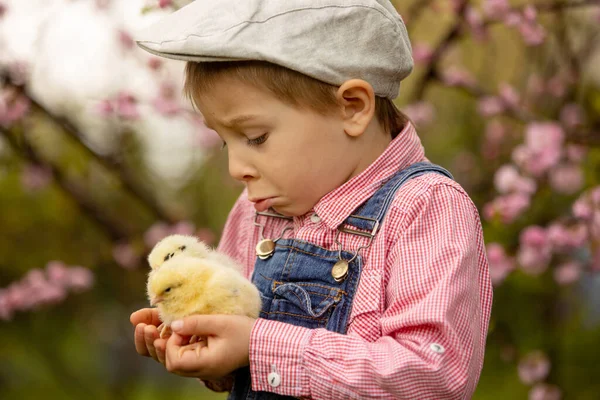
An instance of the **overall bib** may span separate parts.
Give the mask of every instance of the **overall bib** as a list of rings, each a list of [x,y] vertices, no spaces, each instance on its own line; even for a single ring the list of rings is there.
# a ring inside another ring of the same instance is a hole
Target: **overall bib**
[[[294,239],[281,239],[276,242],[274,252],[268,259],[257,258],[251,281],[258,287],[262,300],[262,308],[260,318],[274,320],[308,328],[323,328],[338,333],[345,334],[361,272],[363,261],[358,250],[348,251],[344,249],[328,250],[310,243]],[[438,173],[453,179],[452,175],[443,168],[428,162],[420,162],[412,165],[396,173],[379,188],[375,194],[349,216],[339,228],[337,234],[357,234],[369,238],[368,244],[361,249],[369,246],[398,190],[409,179],[428,173]],[[228,399],[257,399],[264,400],[293,398],[268,392],[256,392],[251,389],[250,371],[247,367],[235,371],[235,380],[233,389]],[[347,272],[336,280],[332,274],[332,269],[340,259],[346,260],[348,264]]]

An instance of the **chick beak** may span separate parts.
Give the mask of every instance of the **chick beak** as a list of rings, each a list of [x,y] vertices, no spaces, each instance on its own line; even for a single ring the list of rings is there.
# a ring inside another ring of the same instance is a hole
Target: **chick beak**
[[[161,296],[157,296],[153,298],[152,298],[150,303],[153,307],[154,306],[163,301],[165,299]]]

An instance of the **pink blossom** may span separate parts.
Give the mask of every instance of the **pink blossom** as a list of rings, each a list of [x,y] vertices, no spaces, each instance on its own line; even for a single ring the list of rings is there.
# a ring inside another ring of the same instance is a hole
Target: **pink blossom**
[[[584,176],[583,171],[580,166],[573,164],[561,164],[550,170],[549,181],[551,186],[557,193],[571,194],[575,193],[583,187],[584,183]]]
[[[572,208],[572,212],[575,217],[584,220],[592,219],[591,218],[593,214],[593,209],[592,205],[588,196],[583,195],[573,204]]]
[[[196,229],[194,223],[190,221],[181,221],[177,223],[176,223],[171,229],[172,234],[191,235],[195,233]]]
[[[547,230],[548,239],[556,250],[566,252],[584,246],[588,238],[588,230],[584,224],[577,224],[570,226],[565,226],[558,223],[553,223]]]
[[[8,321],[12,318],[13,312],[11,305],[9,303],[8,297],[6,294],[6,290],[0,290],[0,320]]]
[[[547,232],[542,227],[538,226],[530,226],[522,231],[520,237],[520,241],[522,245],[534,247],[543,247],[547,245],[548,239]]]
[[[161,84],[159,94],[153,101],[153,105],[156,110],[161,114],[167,116],[172,116],[178,114],[181,110],[180,104],[176,101],[175,94],[175,90],[173,85],[166,82]]]
[[[510,10],[510,6],[508,0],[485,0],[483,4],[483,10],[485,15],[490,18],[496,19],[500,19],[504,17],[508,12]]]
[[[528,354],[519,361],[518,368],[518,375],[522,382],[528,385],[544,380],[549,374],[551,366],[550,361],[544,353],[540,351],[535,351]]]
[[[479,11],[472,7],[467,6],[465,13],[465,20],[475,39],[479,41],[483,41],[487,38],[487,34],[484,23],[483,24],[483,19]]]
[[[588,154],[588,150],[585,146],[570,144],[566,148],[566,152],[568,160],[575,163],[579,163],[584,161]]]
[[[159,0],[159,2],[158,4],[160,8],[166,8],[172,6],[173,2],[173,0]]]
[[[569,103],[562,108],[560,114],[560,121],[567,129],[571,129],[582,125],[585,121],[585,114],[583,108],[579,104],[573,103]]]
[[[0,4],[0,18],[1,18],[6,14],[7,8],[5,4],[1,3]]]
[[[448,86],[454,87],[455,86],[460,86],[471,87],[476,84],[476,80],[468,71],[455,67],[451,67],[443,72],[442,73],[442,81]]]
[[[506,135],[506,131],[502,123],[496,120],[494,120],[487,124],[484,136],[484,140],[482,144],[482,155],[487,159],[493,159],[497,158],[500,154],[500,149]]]
[[[490,275],[493,285],[496,286],[503,282],[510,272],[514,270],[515,267],[514,260],[506,255],[504,248],[499,243],[491,243],[486,246],[486,250],[489,263]]]
[[[568,285],[578,281],[581,275],[582,268],[581,264],[575,261],[571,261],[560,265],[554,270],[554,278],[556,282],[560,285]]]
[[[536,185],[535,181],[529,178],[522,177],[515,166],[511,165],[505,165],[498,169],[494,177],[495,188],[501,193],[518,192],[522,192],[528,194],[533,194],[536,189]]]
[[[46,284],[45,286],[37,290],[36,289],[36,294],[37,300],[34,308],[44,305],[51,304],[57,304],[65,300],[67,293],[64,288],[54,285],[50,284]]]
[[[416,64],[426,64],[430,62],[433,54],[433,50],[429,44],[423,43],[416,43],[413,47],[413,59]]]
[[[116,102],[117,106],[116,108],[119,116],[125,119],[138,119],[140,116],[137,107],[137,102],[134,96],[130,94],[124,92],[120,92],[117,98]]]
[[[130,243],[119,243],[113,247],[112,252],[113,257],[118,264],[122,267],[126,269],[132,269],[138,266],[140,262],[140,257],[133,247]]]
[[[542,227],[536,226],[530,226],[522,231],[520,238],[520,246],[517,255],[517,260],[522,270],[529,275],[537,276],[544,272],[547,268],[552,256],[551,245],[548,239],[546,231]]]
[[[153,225],[145,232],[144,237],[144,241],[147,247],[153,247],[161,240],[165,237],[172,234],[193,235],[196,230],[195,226],[192,222],[188,221],[182,221],[170,226],[163,222],[158,222]]]
[[[31,192],[38,191],[47,187],[50,183],[52,181],[53,175],[51,170],[47,168],[36,165],[31,164],[27,164],[23,169],[21,175],[21,184],[23,188],[27,191]]]
[[[530,46],[537,46],[543,43],[546,37],[546,32],[544,28],[540,25],[536,23],[531,23],[525,22],[520,24],[518,28],[526,44]]]
[[[93,285],[94,281],[94,277],[92,272],[87,268],[77,266],[69,269],[69,285],[68,287],[74,291],[79,292],[84,290],[88,290]]]
[[[545,383],[539,383],[532,387],[529,393],[528,400],[562,400],[562,394],[558,386]]]
[[[526,145],[534,150],[541,150],[548,147],[558,147],[562,146],[564,139],[564,133],[562,128],[559,124],[552,122],[547,122],[543,123],[537,122],[527,125],[526,138]]]
[[[498,97],[492,96],[486,96],[479,100],[478,105],[478,112],[484,117],[491,117],[499,114],[505,111],[506,109],[505,105],[502,99]]]
[[[119,36],[119,40],[122,46],[127,49],[133,49],[135,46],[135,42],[130,34],[124,30],[120,29],[118,32]]]
[[[596,186],[589,191],[589,194],[592,204],[597,207],[600,207],[600,186]]]
[[[161,68],[163,64],[163,60],[157,57],[151,57],[148,61],[148,67],[152,70],[156,71],[160,69]]]
[[[527,195],[519,192],[515,192],[507,195],[498,197],[484,206],[483,211],[484,216],[488,221],[498,217],[500,221],[506,224],[513,222],[517,218],[530,206],[530,197]]]
[[[161,239],[169,235],[170,231],[169,227],[166,223],[162,222],[157,222],[150,227],[144,234],[144,241],[147,247],[153,248]]]
[[[505,105],[511,108],[515,109],[519,106],[520,100],[520,96],[516,89],[512,86],[506,83],[501,83],[499,91],[500,97],[504,102]]]
[[[105,118],[111,117],[114,113],[115,110],[113,104],[110,100],[103,100],[99,102],[95,108],[96,113],[101,116]]]
[[[510,27],[514,27],[519,25],[522,23],[523,19],[520,13],[516,11],[509,11],[506,15],[504,19],[504,23],[508,26]]]
[[[591,223],[589,227],[590,235],[597,239],[600,239],[600,210],[596,209],[593,214],[591,219]]]
[[[29,98],[17,93],[7,90],[0,92],[0,126],[8,127],[9,126],[21,119],[29,112],[31,104]]]
[[[409,105],[404,108],[404,113],[417,125],[425,125],[430,123],[434,120],[435,116],[435,110],[432,104],[424,101],[415,103]]]
[[[70,272],[66,264],[61,261],[49,261],[46,265],[46,273],[48,277],[49,282],[55,285],[59,286],[64,287],[68,286],[69,282],[69,276]]]
[[[518,146],[513,150],[513,159],[516,164],[535,177],[540,177],[549,169],[557,164],[561,157],[564,140],[564,133],[560,125],[551,122],[545,123],[539,123],[535,122],[528,125],[526,131],[524,145]]]
[[[19,281],[14,282],[8,287],[0,290],[0,319],[10,319],[15,311],[28,311],[46,305],[59,303],[67,297],[67,290],[78,291],[89,288],[93,281],[93,275],[88,269],[81,267],[68,268],[61,261],[50,261],[47,265],[46,270],[32,269]]]
[[[535,22],[537,18],[537,10],[534,5],[528,4],[525,8],[523,12],[523,15],[526,21],[531,22]]]

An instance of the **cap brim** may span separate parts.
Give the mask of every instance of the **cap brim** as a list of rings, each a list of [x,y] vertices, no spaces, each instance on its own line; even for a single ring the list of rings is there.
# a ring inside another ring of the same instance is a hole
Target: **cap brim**
[[[186,54],[172,53],[160,51],[154,49],[143,44],[143,42],[137,42],[137,45],[144,50],[152,54],[160,57],[172,59],[177,60],[199,62],[213,62],[236,61],[243,61],[249,59],[235,58],[219,57],[203,56],[199,56]]]

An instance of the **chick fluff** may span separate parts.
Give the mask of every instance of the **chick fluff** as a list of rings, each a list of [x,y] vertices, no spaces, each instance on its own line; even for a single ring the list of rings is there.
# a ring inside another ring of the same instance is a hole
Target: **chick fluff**
[[[211,252],[210,248],[193,236],[174,234],[176,235],[170,235],[164,238],[157,243],[147,257],[148,262],[152,270],[156,269],[163,263],[176,255],[183,254],[200,258],[206,258]]]
[[[170,259],[178,255],[185,255],[200,258],[209,258],[219,262],[222,266],[232,268],[241,271],[240,266],[229,257],[222,253],[213,250],[195,237],[186,235],[174,234],[164,238],[157,243],[147,257],[148,263],[153,271]]]
[[[236,269],[225,266],[221,262],[227,257],[222,254],[216,257],[197,258],[183,254],[179,254],[163,262],[160,268],[151,271],[148,278],[147,291],[151,304],[157,306],[160,318],[163,322],[161,337],[173,321],[195,314],[219,314],[242,315],[257,319],[261,308],[261,299],[258,289]],[[198,343],[192,343],[198,338],[192,338],[191,345],[198,352],[200,348]],[[233,261],[229,260],[229,265],[233,265]]]

